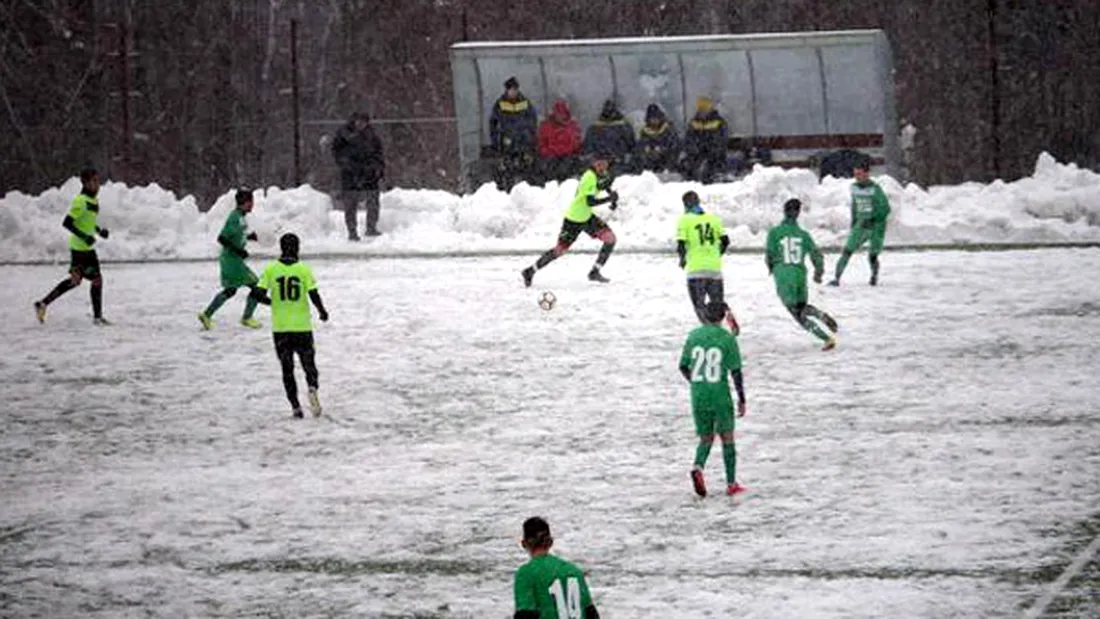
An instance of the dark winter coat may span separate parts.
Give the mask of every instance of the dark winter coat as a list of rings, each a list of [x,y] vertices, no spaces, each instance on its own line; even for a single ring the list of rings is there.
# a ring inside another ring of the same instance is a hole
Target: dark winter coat
[[[646,123],[641,129],[638,141],[638,153],[640,165],[643,169],[656,170],[670,169],[674,167],[679,157],[680,151],[680,138],[672,124],[668,121],[662,110],[657,105],[650,105],[646,114]]]
[[[363,130],[357,130],[354,125],[356,120],[361,119],[369,123],[369,117],[365,114],[354,114],[346,125],[336,132],[331,148],[335,161],[340,170],[341,186],[342,190],[378,190],[385,173],[385,162],[381,141],[368,123]]]
[[[557,100],[550,115],[539,127],[539,155],[544,158],[558,158],[579,155],[581,151],[582,143],[579,124],[571,116],[571,111],[566,100]]]
[[[727,123],[715,109],[708,112],[700,112],[695,115],[689,124],[685,137],[685,152],[690,159],[725,160],[728,147],[727,136]]]
[[[504,94],[494,103],[489,122],[491,146],[502,154],[528,153],[534,155],[536,148],[536,138],[538,122],[535,106],[519,92],[515,100],[509,99]]]
[[[635,136],[634,129],[618,110],[612,102],[608,101],[604,106],[600,116],[586,131],[584,146],[585,154],[601,154],[609,157],[615,161],[629,160],[635,151]]]

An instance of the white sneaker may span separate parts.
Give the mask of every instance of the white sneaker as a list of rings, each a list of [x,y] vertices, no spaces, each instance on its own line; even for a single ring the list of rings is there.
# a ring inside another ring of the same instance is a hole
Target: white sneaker
[[[322,409],[317,389],[310,387],[308,393],[309,406],[314,417],[319,417],[322,413]]]

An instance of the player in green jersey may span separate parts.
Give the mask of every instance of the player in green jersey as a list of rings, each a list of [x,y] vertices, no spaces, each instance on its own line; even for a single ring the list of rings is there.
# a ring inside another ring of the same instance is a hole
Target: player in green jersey
[[[245,247],[247,241],[257,241],[256,233],[249,231],[246,217],[252,210],[254,204],[252,190],[240,189],[235,194],[236,208],[230,212],[217,239],[222,248],[219,257],[220,276],[222,289],[198,316],[203,329],[208,331],[213,325],[212,316],[227,301],[235,295],[239,287],[246,287],[254,291],[258,279],[245,262],[249,255]],[[260,324],[253,317],[257,304],[255,296],[250,294],[246,300],[245,307],[240,323],[248,328],[259,328]]]
[[[719,216],[703,211],[698,194],[691,190],[682,195],[684,211],[677,223],[677,250],[680,268],[686,270],[688,293],[696,314],[702,324],[707,322],[704,316],[707,304],[713,301],[724,302],[724,285],[722,273],[722,257],[729,246],[730,241]],[[726,318],[734,334],[740,331],[731,311]]]
[[[296,235],[289,233],[280,237],[281,257],[265,267],[256,288],[250,293],[258,302],[271,306],[272,329],[275,348],[280,363],[286,396],[292,407],[292,415],[297,418],[303,417],[294,370],[294,356],[298,355],[306,376],[310,409],[315,417],[322,414],[318,393],[319,384],[312,329],[310,302],[315,306],[321,321],[328,321],[328,316],[310,268],[299,259],[300,241]]]
[[[737,395],[737,417],[743,417],[747,411],[739,349],[735,335],[721,327],[720,323],[728,312],[728,306],[723,302],[714,301],[705,306],[705,323],[691,331],[683,347],[679,365],[681,373],[691,386],[692,413],[699,441],[690,475],[696,493],[703,498],[707,492],[703,472],[716,433],[721,439],[728,496],[746,490],[736,480],[736,451],[734,441],[734,406],[729,387],[728,377],[732,376]]]
[[[42,299],[33,303],[38,322],[44,322],[48,305],[67,292],[77,287],[84,278],[90,281],[90,293],[94,324],[103,326],[111,324],[102,316],[102,275],[95,247],[97,233],[103,240],[108,238],[109,230],[96,224],[100,209],[98,198],[100,179],[97,171],[91,167],[80,171],[82,190],[73,200],[71,207],[62,224],[70,233],[69,243],[71,259],[68,278],[61,281]]]
[[[611,211],[616,210],[618,197],[615,191],[609,189],[611,178],[607,176],[609,161],[607,155],[596,155],[590,168],[585,171],[581,178],[574,198],[564,214],[564,220],[555,246],[541,255],[534,264],[521,271],[525,286],[530,288],[536,271],[545,267],[566,252],[579,236],[582,231],[603,243],[594,265],[587,276],[589,280],[606,284],[610,280],[601,274],[600,270],[606,263],[614,249],[616,238],[614,233],[604,221],[593,213],[592,207],[609,202]],[[606,192],[603,198],[596,197],[599,192]]]
[[[593,602],[582,570],[578,566],[549,553],[553,543],[548,523],[540,517],[531,517],[524,522],[522,546],[529,552],[531,559],[516,570],[514,579],[515,619],[599,619],[599,614]]]
[[[825,312],[808,303],[805,260],[808,254],[814,267],[814,281],[821,284],[824,267],[823,256],[810,234],[798,225],[797,220],[802,206],[800,200],[793,198],[784,203],[784,219],[781,224],[770,229],[766,241],[765,261],[769,272],[775,279],[777,293],[784,305],[799,324],[824,342],[823,350],[830,350],[836,346],[835,332],[839,329],[836,321]],[[817,322],[824,324],[832,333],[827,333]]]
[[[853,170],[855,180],[851,187],[851,205],[852,227],[841,256],[836,265],[834,279],[829,282],[829,286],[839,286],[841,277],[853,253],[859,249],[864,243],[869,242],[869,259],[871,270],[870,285],[876,286],[878,282],[879,266],[879,255],[883,248],[887,220],[891,210],[887,197],[881,187],[870,179],[869,162],[865,160],[856,164]]]

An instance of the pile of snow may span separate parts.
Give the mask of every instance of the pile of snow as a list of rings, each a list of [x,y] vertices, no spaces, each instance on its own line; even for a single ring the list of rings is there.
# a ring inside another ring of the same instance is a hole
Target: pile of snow
[[[359,243],[347,242],[341,213],[333,209],[332,197],[308,186],[287,190],[276,188],[256,191],[256,208],[248,220],[261,239],[249,248],[260,255],[276,255],[278,235],[291,230],[301,236],[305,254],[414,254],[488,251],[541,250],[552,244],[560,225],[562,212],[574,195],[576,179],[539,188],[522,183],[506,194],[489,184],[463,197],[443,191],[395,189],[383,194],[380,227],[385,235]],[[1046,153],[1040,156],[1033,175],[1014,182],[973,183],[924,189],[914,184],[903,186],[890,177],[878,177],[893,206],[886,244],[1046,243],[1100,241],[1100,174],[1059,163]],[[758,167],[737,182],[704,186],[688,182],[663,182],[651,173],[615,179],[621,208],[608,217],[623,249],[671,249],[676,221],[682,211],[680,196],[689,189],[698,191],[706,208],[723,218],[734,247],[762,247],[767,228],[779,221],[783,201],[798,196],[805,204],[802,221],[822,246],[842,244],[850,224],[849,181],[829,178],[819,182],[813,171]],[[193,197],[180,198],[156,185],[135,188],[107,182],[100,191],[101,223],[112,231],[111,237],[97,246],[105,260],[204,258],[217,255],[216,235],[233,204],[232,191],[220,197],[209,212],[201,213]],[[0,262],[66,259],[68,234],[59,226],[80,184],[75,178],[36,197],[13,191],[0,200]],[[577,245],[585,247],[592,243],[582,239]]]

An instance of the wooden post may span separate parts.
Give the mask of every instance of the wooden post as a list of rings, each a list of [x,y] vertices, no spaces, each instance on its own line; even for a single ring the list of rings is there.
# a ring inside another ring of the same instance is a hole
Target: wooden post
[[[292,75],[292,100],[293,128],[294,178],[295,186],[301,186],[301,143],[300,120],[299,87],[299,77],[297,53],[297,34],[298,24],[297,20],[291,20],[291,53]]]

